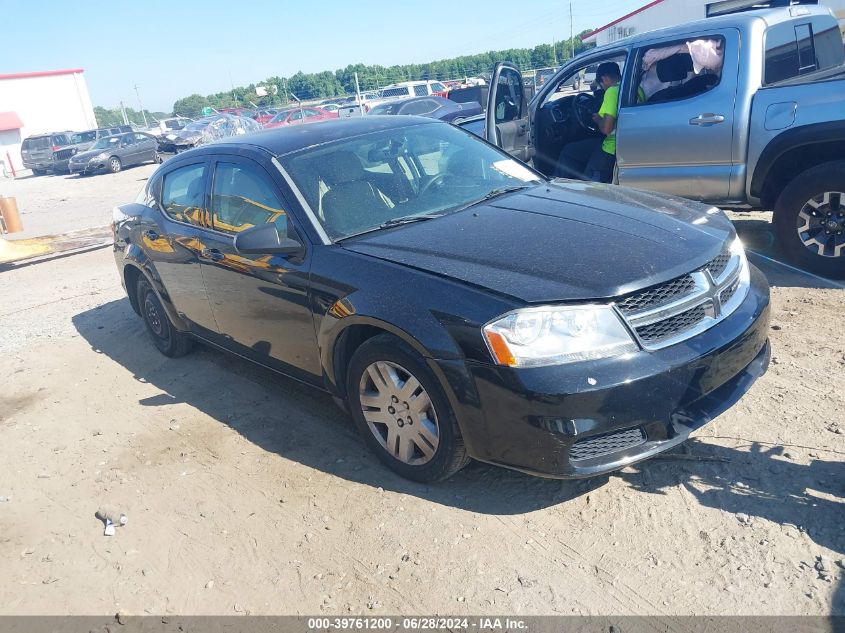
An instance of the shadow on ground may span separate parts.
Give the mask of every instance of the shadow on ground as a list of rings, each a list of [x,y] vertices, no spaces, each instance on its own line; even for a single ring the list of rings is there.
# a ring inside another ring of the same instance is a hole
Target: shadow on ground
[[[73,324],[95,352],[104,354],[131,372],[137,380],[157,386],[162,393],[139,401],[141,407],[153,407],[183,402],[232,428],[259,448],[344,479],[420,497],[437,503],[486,514],[512,514],[528,512],[562,503],[606,484],[608,476],[584,481],[562,481],[541,479],[494,467],[474,463],[446,482],[428,486],[400,479],[381,465],[364,447],[347,416],[324,393],[271,373],[236,357],[202,346],[185,358],[173,360],[162,357],[147,339],[143,325],[124,298],[73,316]],[[823,452],[808,465],[797,463],[784,454],[790,448],[752,443],[749,452],[691,440],[678,454],[664,456],[615,474],[636,490],[652,494],[663,494],[670,488],[682,485],[704,506],[797,526],[818,544],[845,553],[843,524],[845,488],[841,453]]]

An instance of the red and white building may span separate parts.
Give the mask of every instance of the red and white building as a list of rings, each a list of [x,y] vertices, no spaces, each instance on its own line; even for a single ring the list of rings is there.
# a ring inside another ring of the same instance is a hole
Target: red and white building
[[[654,0],[647,4],[585,35],[583,41],[602,46],[626,37],[662,28],[674,26],[687,22],[703,19],[720,10],[730,9],[732,5],[747,4],[747,0],[718,0],[714,1],[700,0]],[[829,6],[839,19],[841,30],[845,41],[845,0],[820,0],[819,4]]]
[[[0,74],[0,178],[5,172],[11,172],[11,167],[17,170],[22,168],[20,150],[21,141],[29,135],[49,132],[78,131],[94,128],[96,124],[92,103],[82,69],[59,70],[6,74]]]

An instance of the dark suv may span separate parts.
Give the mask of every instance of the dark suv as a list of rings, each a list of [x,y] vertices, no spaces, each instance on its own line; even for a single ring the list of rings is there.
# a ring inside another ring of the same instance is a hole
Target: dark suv
[[[65,165],[74,151],[71,147],[70,131],[30,136],[23,140],[21,147],[22,162],[25,169],[31,169],[34,175],[43,175],[49,171],[56,171],[58,166],[64,161]]]

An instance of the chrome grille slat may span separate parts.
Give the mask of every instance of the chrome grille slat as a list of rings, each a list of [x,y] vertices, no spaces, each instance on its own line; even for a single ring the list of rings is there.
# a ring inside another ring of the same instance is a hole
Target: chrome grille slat
[[[737,292],[741,286],[741,256],[733,254],[727,246],[718,256],[699,269],[666,282],[623,297],[614,303],[644,348],[654,350],[678,343],[707,329],[736,308],[741,301]]]

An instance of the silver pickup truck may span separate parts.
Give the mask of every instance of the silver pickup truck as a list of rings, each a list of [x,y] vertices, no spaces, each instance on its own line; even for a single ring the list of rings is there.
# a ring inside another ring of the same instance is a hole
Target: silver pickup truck
[[[585,52],[561,68],[528,102],[518,68],[508,63],[496,64],[486,114],[461,124],[548,175],[554,175],[561,151],[568,143],[599,134],[590,115],[598,109],[602,95],[583,85],[576,91],[570,78],[601,62],[616,61],[622,74],[617,125],[617,163],[613,182],[726,206],[774,210],[773,220],[781,247],[791,261],[821,275],[845,278],[845,52],[837,21],[826,7],[799,5],[777,9],[756,10],[712,18],[642,34]]]

